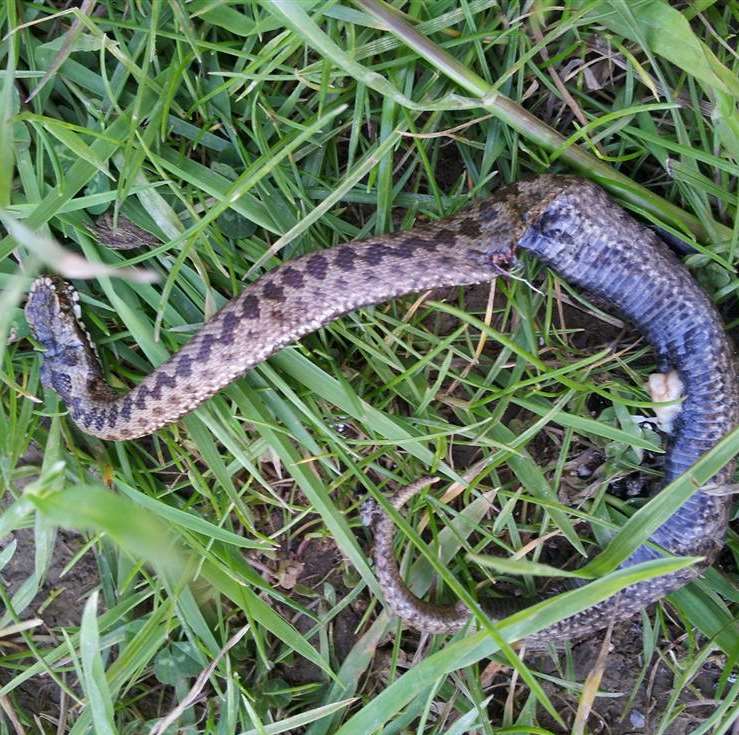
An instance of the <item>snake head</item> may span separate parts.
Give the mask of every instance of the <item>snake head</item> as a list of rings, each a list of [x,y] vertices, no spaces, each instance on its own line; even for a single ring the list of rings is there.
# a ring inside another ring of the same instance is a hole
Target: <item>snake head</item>
[[[100,372],[93,343],[80,319],[81,315],[78,293],[71,285],[57,277],[42,276],[32,284],[25,307],[26,319],[35,337],[45,350],[41,373],[42,382],[44,386],[53,388],[67,403],[72,397],[74,385],[82,380],[89,380],[90,375],[98,376]]]

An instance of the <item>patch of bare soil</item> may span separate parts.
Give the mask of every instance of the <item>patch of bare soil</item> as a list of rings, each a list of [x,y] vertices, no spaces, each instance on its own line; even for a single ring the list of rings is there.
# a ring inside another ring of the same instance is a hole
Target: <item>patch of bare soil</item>
[[[78,553],[85,541],[80,535],[71,531],[59,530],[56,535],[53,558],[42,585],[30,604],[19,616],[20,620],[40,619],[42,624],[27,632],[39,649],[47,649],[63,642],[57,632],[60,628],[79,627],[84,605],[90,593],[99,583],[98,570],[93,554],[88,551],[76,562],[71,570],[64,574],[65,567]],[[10,706],[30,716],[36,717],[53,732],[60,710],[60,687],[47,675],[39,675],[29,679],[11,692],[8,698]],[[0,574],[7,595],[11,597],[34,572],[35,558],[34,529],[19,529],[1,542],[4,549],[14,539],[17,546],[13,557]],[[0,684],[5,685],[24,668],[35,661],[24,640],[17,635],[3,639],[0,657]]]
[[[338,604],[348,592],[342,574],[343,565],[340,553],[332,539],[307,539],[299,544],[295,552],[289,555],[290,563],[298,566],[294,588],[287,593],[295,600],[315,613],[326,612],[319,607],[324,599],[323,586],[329,585]],[[350,604],[343,608],[331,621],[331,644],[332,664],[336,667],[342,664],[357,640],[357,631],[361,618],[360,613]],[[292,686],[325,680],[325,675],[313,663],[301,658],[295,658],[282,669],[282,674]],[[314,620],[303,614],[295,615],[285,609],[281,611],[303,635],[316,625]],[[318,636],[314,635],[308,642],[319,648]]]
[[[39,588],[30,603],[22,611],[14,611],[14,616],[21,621],[40,620],[40,624],[26,632],[38,649],[49,649],[62,642],[58,629],[79,627],[84,605],[90,593],[99,583],[98,569],[93,553],[88,551],[75,561],[73,567],[65,572],[66,567],[76,558],[85,542],[84,538],[76,532],[60,529],[55,534],[53,552]],[[61,692],[58,684],[48,675],[40,675],[28,679],[12,691],[2,704],[6,714],[18,711],[35,718],[37,723],[51,732],[55,730],[60,712]],[[12,600],[13,595],[34,575],[36,562],[35,532],[33,528],[21,528],[0,540],[0,549],[4,550],[15,541],[16,547],[13,556],[0,573],[5,599]],[[0,638],[0,685],[5,685],[19,673],[35,662],[26,642],[19,634]],[[43,458],[40,450],[33,444],[20,463],[33,467],[40,466]],[[17,491],[21,491],[33,478],[18,483]],[[9,494],[1,502],[4,509],[11,502]],[[8,612],[3,605],[1,614]]]
[[[670,698],[674,695],[675,676],[663,658],[655,655],[645,666],[642,654],[642,628],[638,617],[615,626],[600,688],[601,695],[597,697],[588,721],[588,731],[594,735],[601,733],[609,735],[651,735],[657,731]],[[688,735],[714,711],[715,688],[722,673],[721,661],[709,658],[687,686],[679,694],[678,714],[663,732],[667,735]],[[540,718],[540,724],[555,733],[569,733],[577,711],[578,694],[553,683],[544,682],[542,686],[569,727],[564,731],[547,715]],[[582,683],[595,665],[603,636],[593,636],[573,648],[572,663],[575,680]],[[556,677],[562,675],[550,657],[540,656],[529,663],[540,672]],[[678,650],[673,652],[678,662],[681,654]]]

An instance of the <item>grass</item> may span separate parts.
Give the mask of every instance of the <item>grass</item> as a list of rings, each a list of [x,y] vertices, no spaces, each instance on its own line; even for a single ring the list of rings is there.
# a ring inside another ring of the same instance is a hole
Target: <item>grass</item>
[[[128,386],[168,357],[222,304],[265,271],[301,253],[442,216],[522,175],[546,170],[583,173],[608,188],[623,205],[692,247],[686,261],[735,330],[739,244],[736,8],[730,3],[570,2],[563,9],[475,0],[404,3],[400,14],[378,0],[241,3],[143,1],[132,3],[0,3],[0,284],[1,359],[0,478],[5,498],[0,568],[4,577],[0,693],[3,732],[87,732],[342,733],[531,733],[596,731],[600,720],[616,733],[634,731],[634,712],[647,715],[647,732],[727,733],[737,715],[736,534],[731,531],[721,564],[645,616],[641,633],[622,625],[629,655],[600,663],[570,649],[551,661],[519,656],[506,644],[653,570],[610,571],[691,489],[691,479],[709,475],[739,451],[737,431],[645,510],[608,492],[610,483],[649,466],[661,439],[629,418],[650,411],[643,387],[654,357],[635,334],[528,259],[517,278],[472,291],[422,295],[354,313],[276,355],[184,420],[142,441],[106,444],[81,434],[39,382],[39,362],[20,308],[30,278],[42,269],[77,274],[85,312],[112,385]],[[585,570],[600,578],[594,584],[479,632],[420,642],[383,613],[358,512],[362,499],[431,472],[444,478],[400,523],[399,550],[417,592],[431,598],[447,587],[472,603],[495,582],[527,592],[546,585],[544,564],[582,566],[583,554],[608,546]],[[118,253],[100,245],[89,229],[95,217],[112,207],[153,235],[152,246]],[[593,449],[602,454],[602,474],[578,482],[573,471]]]

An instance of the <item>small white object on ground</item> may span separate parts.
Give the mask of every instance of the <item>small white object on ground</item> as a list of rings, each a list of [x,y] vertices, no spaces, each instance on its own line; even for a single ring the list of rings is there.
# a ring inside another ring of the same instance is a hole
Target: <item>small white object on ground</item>
[[[657,373],[649,375],[647,388],[653,401],[659,403],[677,401],[683,397],[684,386],[677,372],[673,370],[668,373]],[[681,403],[675,403],[670,405],[660,406],[655,406],[654,410],[658,424],[662,430],[668,433],[672,432],[674,420],[681,411]]]

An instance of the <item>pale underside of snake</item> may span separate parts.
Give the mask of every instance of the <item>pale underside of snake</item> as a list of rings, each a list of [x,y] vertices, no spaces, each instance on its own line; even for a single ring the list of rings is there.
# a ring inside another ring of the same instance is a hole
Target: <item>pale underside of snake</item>
[[[665,483],[671,482],[736,426],[739,416],[736,375],[732,350],[715,307],[657,235],[619,208],[599,187],[578,178],[547,175],[515,184],[448,219],[361,242],[352,242],[298,258],[270,271],[214,315],[183,348],[126,394],[118,395],[105,382],[87,334],[75,316],[79,309],[70,286],[44,276],[33,285],[25,308],[28,321],[44,350],[41,381],[60,395],[79,428],[102,439],[130,439],[149,434],[189,412],[277,350],[351,310],[426,289],[479,283],[494,279],[519,250],[531,252],[563,278],[606,303],[636,326],[654,347],[660,371],[677,371],[685,394],[665,460]],[[628,616],[696,577],[719,553],[728,522],[730,497],[702,488],[692,496],[622,566],[661,557],[657,546],[672,554],[703,557],[703,563],[626,588],[606,600],[527,639],[533,645],[576,638],[605,627],[611,619]],[[386,514],[375,513],[376,569],[388,606],[412,627],[431,632],[454,632],[468,623],[471,614],[464,605],[432,605],[416,598],[402,582],[393,554],[393,527]],[[712,481],[713,488],[729,484],[733,468],[727,465]],[[418,489],[418,483],[392,500],[398,508]],[[493,618],[509,613],[509,606],[488,610]]]

